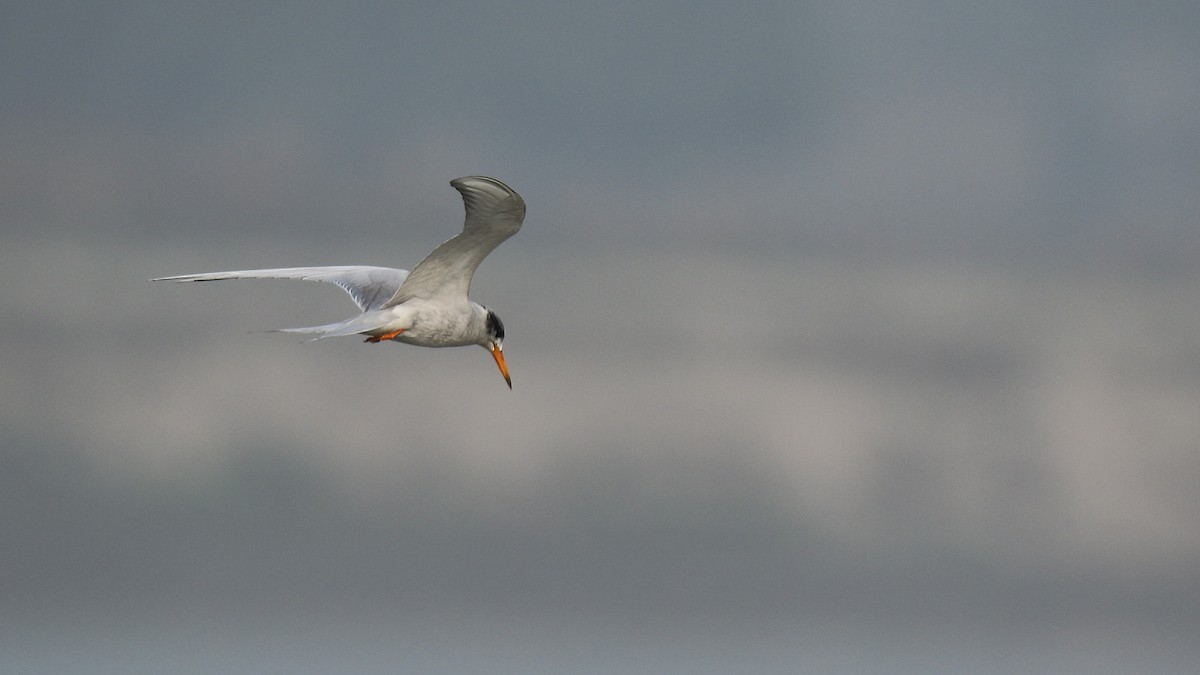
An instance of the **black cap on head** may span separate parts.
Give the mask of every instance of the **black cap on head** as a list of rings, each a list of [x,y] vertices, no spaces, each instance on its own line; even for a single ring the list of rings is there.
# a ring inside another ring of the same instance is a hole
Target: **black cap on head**
[[[497,315],[492,311],[488,309],[486,319],[486,327],[489,335],[495,339],[502,342],[505,336],[505,332],[503,324]]]

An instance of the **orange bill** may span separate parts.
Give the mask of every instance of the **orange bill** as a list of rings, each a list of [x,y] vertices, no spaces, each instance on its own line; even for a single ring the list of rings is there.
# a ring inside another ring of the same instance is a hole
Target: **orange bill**
[[[501,348],[493,344],[491,348],[491,352],[504,378],[510,389],[512,388],[511,380],[504,355]]]

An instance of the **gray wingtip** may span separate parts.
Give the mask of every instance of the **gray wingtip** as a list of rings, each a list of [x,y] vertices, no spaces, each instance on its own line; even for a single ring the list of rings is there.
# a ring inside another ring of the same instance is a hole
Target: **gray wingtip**
[[[499,180],[484,176],[467,176],[451,181],[451,185],[461,194],[469,215],[472,210],[508,214],[519,223],[525,216],[525,203],[522,197],[513,189]]]
[[[469,195],[476,195],[480,197],[487,197],[499,201],[509,198],[521,199],[520,195],[513,189],[501,181],[487,176],[468,176],[455,179],[449,183],[465,197]]]

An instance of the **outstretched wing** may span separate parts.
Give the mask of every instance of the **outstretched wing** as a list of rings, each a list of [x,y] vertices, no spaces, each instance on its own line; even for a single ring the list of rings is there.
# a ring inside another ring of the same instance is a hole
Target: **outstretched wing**
[[[450,302],[466,302],[473,273],[484,258],[502,242],[516,233],[521,227],[526,211],[525,204],[520,195],[503,183],[495,179],[481,176],[473,176],[456,179],[450,183],[463,197],[466,213],[464,229],[461,233],[442,244],[418,264],[384,307],[395,306],[413,298],[440,299]]]
[[[334,284],[344,289],[351,295],[362,311],[366,312],[383,307],[402,285],[409,273],[404,270],[380,267],[362,266],[327,266],[323,267],[303,267],[234,271],[162,277],[151,281],[166,281],[185,282],[233,279],[286,279],[315,280]]]

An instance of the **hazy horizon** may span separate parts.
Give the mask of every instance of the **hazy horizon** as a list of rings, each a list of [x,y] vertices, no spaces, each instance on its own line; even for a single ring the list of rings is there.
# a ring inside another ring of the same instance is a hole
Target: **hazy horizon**
[[[286,8],[77,3],[10,9],[0,29],[0,301],[4,317],[0,397],[0,668],[6,672],[749,672],[1192,673],[1200,662],[1200,414],[1199,120],[1200,14],[1190,4],[951,5],[841,2],[653,6],[294,4]],[[505,320],[511,393],[485,351],[300,340],[255,331],[341,320],[356,310],[340,289],[306,282],[147,283],[159,275],[264,267],[357,263],[409,268],[462,226],[462,206],[450,179],[490,174],[516,188],[529,204],[525,228],[483,262],[471,293]]]

